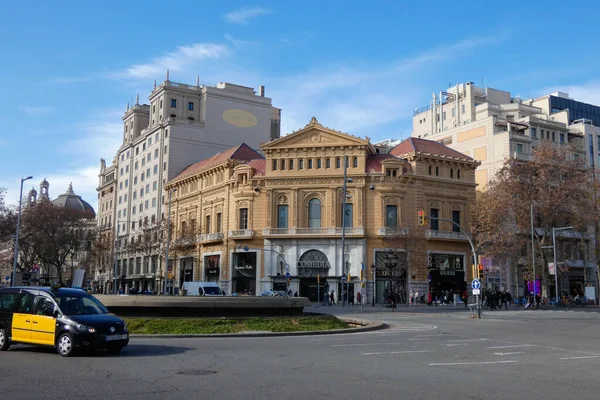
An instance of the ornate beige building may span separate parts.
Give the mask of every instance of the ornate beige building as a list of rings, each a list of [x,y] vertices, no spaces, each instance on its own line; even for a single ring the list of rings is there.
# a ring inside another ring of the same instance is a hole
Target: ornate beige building
[[[314,118],[303,129],[262,145],[265,158],[247,146],[242,145],[191,166],[165,185],[167,190],[174,189],[171,206],[172,240],[170,259],[175,268],[174,277],[176,288],[186,281],[218,281],[227,292],[256,294],[265,290],[289,290],[316,300],[318,287],[339,293],[341,276],[349,276],[350,296],[362,290],[364,300],[371,301],[374,287],[378,303],[384,299],[386,291],[394,291],[403,302],[412,288],[423,294],[430,290],[460,290],[471,277],[470,247],[464,233],[448,220],[468,229],[470,218],[469,204],[474,200],[476,161],[441,144],[413,137],[398,145],[388,154],[379,154],[370,141],[324,127]],[[417,226],[417,210],[426,210],[426,214],[447,220],[427,220],[427,226]],[[346,207],[343,213],[344,156],[348,159],[347,176]],[[362,274],[365,282],[363,290],[360,278]]]

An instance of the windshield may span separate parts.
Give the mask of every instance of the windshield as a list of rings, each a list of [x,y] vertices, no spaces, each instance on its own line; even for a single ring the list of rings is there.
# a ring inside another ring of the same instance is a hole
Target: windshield
[[[204,290],[205,294],[210,295],[221,295],[222,293],[220,288],[218,287],[204,287]]]
[[[68,294],[59,294],[56,295],[56,301],[60,309],[64,314],[69,316],[74,315],[86,315],[109,314],[108,310],[96,299],[92,296],[85,294],[78,295]]]

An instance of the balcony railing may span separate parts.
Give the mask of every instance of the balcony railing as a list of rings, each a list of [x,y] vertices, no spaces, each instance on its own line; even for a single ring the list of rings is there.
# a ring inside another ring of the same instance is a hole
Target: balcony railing
[[[427,239],[442,240],[464,240],[464,241],[468,240],[466,235],[461,232],[446,231],[432,230],[428,230],[424,233]]]
[[[408,229],[404,228],[393,228],[381,227],[383,228],[378,228],[378,236],[392,237],[397,236],[406,236],[408,233]]]
[[[250,238],[254,237],[254,230],[250,229],[241,229],[237,230],[230,230],[227,235],[231,238],[238,239]]]
[[[263,235],[266,236],[342,236],[342,227],[337,227],[335,228],[288,228],[290,229],[282,228],[268,228],[263,230]],[[350,236],[364,236],[364,228],[360,227],[347,227],[345,230],[345,235]]]
[[[222,241],[224,237],[223,233],[209,233],[211,234],[206,234],[198,236],[198,242],[201,243],[206,243],[211,242]]]

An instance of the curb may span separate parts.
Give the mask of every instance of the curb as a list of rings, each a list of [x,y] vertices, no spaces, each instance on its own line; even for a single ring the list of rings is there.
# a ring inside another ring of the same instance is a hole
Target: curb
[[[363,326],[353,328],[328,330],[310,331],[278,332],[258,332],[236,333],[210,334],[130,334],[130,339],[173,339],[196,338],[225,338],[272,337],[295,336],[306,336],[323,335],[340,334],[357,333],[385,329],[389,326],[380,321],[375,321],[339,316],[337,318],[344,322],[351,324],[359,324]]]

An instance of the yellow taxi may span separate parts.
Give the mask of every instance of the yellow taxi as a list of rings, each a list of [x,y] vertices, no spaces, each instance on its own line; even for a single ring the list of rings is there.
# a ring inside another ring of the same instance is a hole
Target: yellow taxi
[[[66,288],[24,287],[0,287],[0,351],[7,351],[12,343],[29,344],[55,347],[60,355],[66,357],[73,355],[78,349],[87,348],[94,350],[106,350],[116,354],[128,344],[129,336],[125,322],[107,310],[104,305],[93,296],[82,290]]]

